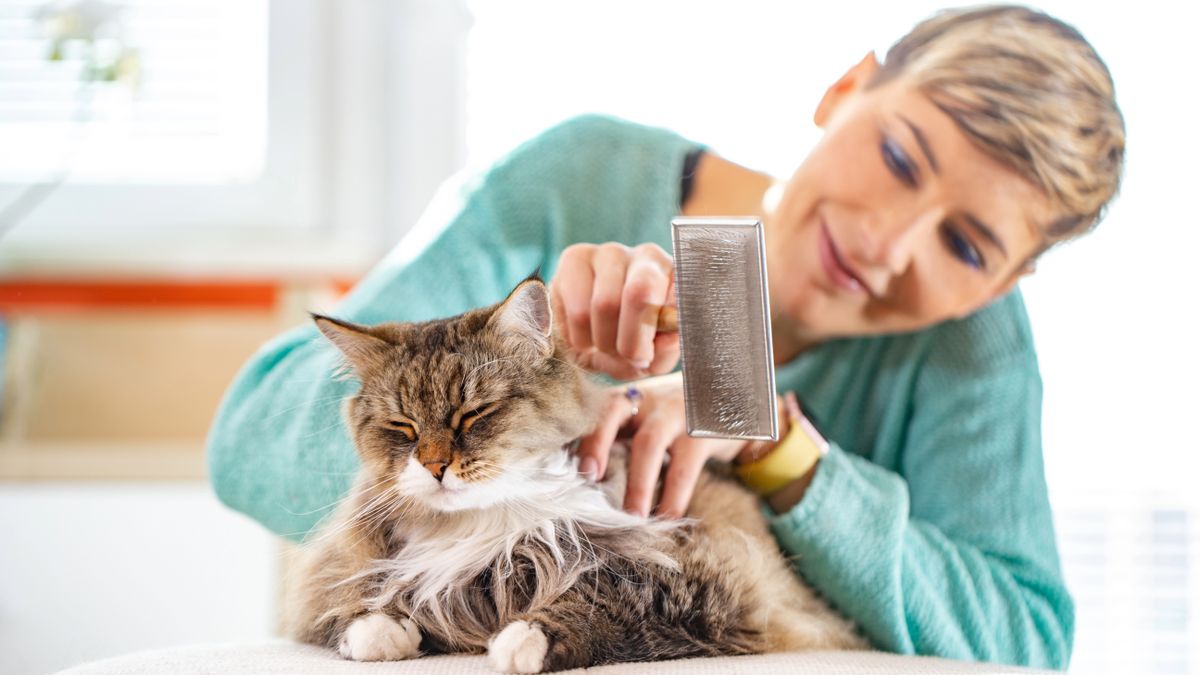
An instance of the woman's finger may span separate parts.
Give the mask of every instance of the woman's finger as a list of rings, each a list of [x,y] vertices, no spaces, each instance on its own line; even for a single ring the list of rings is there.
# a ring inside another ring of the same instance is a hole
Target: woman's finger
[[[616,352],[643,368],[647,369],[655,356],[654,338],[657,332],[657,316],[667,302],[671,276],[671,265],[669,256],[655,245],[639,246],[634,257],[627,268],[621,300],[620,321],[616,343]]]
[[[685,515],[701,472],[708,458],[703,439],[695,439],[688,437],[682,437],[671,447],[671,460],[667,470],[660,500],[656,513],[663,518],[679,518]]]
[[[576,356],[577,363],[583,368],[591,372],[602,372],[616,379],[626,381],[645,377],[645,372],[636,368],[623,358],[605,354],[593,348],[586,353]]]
[[[592,347],[590,322],[591,310],[591,296],[594,283],[591,258],[594,253],[595,245],[573,245],[564,250],[560,258],[559,267],[551,283],[552,308],[555,303],[552,298],[557,295],[559,299],[558,304],[562,307],[565,314],[565,321],[561,328],[562,334],[570,348],[578,354],[582,354]]]
[[[599,246],[593,259],[593,288],[591,296],[591,341],[593,346],[602,352],[617,357],[616,342],[620,317],[622,310],[622,293],[625,285],[629,253],[629,248],[615,242]]]
[[[680,357],[680,339],[678,331],[658,333],[654,336],[654,357],[648,369],[651,374],[658,375],[670,372],[678,362]],[[674,272],[672,267],[666,297],[666,307],[677,307],[677,301]]]
[[[661,375],[672,371],[680,359],[680,337],[678,332],[658,333],[654,338],[654,357],[648,369],[652,375]]]
[[[661,468],[668,444],[681,432],[681,426],[674,418],[679,416],[652,415],[643,421],[631,442],[627,484],[624,505],[625,510],[638,515],[645,516],[649,514],[655,486],[661,473]]]
[[[595,429],[589,434],[581,439],[577,452],[579,459],[579,470],[593,480],[601,480],[605,474],[611,448],[620,429],[630,417],[630,404],[622,395],[614,394],[602,413]]]
[[[552,313],[552,330],[560,336],[566,345],[570,346],[570,337],[569,326],[566,320],[566,313],[561,294],[560,289],[556,287],[552,279],[549,289],[550,301]]]

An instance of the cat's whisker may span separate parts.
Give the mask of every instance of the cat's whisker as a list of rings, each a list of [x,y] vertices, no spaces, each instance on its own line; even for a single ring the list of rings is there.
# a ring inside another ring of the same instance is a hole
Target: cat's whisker
[[[472,460],[472,465],[477,465],[481,467],[492,469],[497,469],[501,471],[518,473],[529,476],[560,476],[565,474],[554,472],[544,467],[520,465],[515,463],[502,464],[484,459]]]
[[[302,404],[282,409],[264,417],[263,420],[269,420],[284,414],[290,413],[303,408],[314,407],[322,403],[335,400],[341,400],[347,398],[346,393],[332,396],[322,397],[307,400]]]
[[[330,503],[315,508],[309,511],[299,512],[294,512],[284,507],[290,515],[299,516],[310,515],[317,512],[335,507],[347,498],[343,496]],[[360,489],[365,490],[370,490],[380,485],[390,478],[386,477],[381,477],[372,483]],[[341,472],[328,472],[327,475],[345,475]]]
[[[307,438],[313,436],[341,427],[343,423],[339,419],[339,422],[314,429],[300,436],[302,438]]]
[[[350,471],[323,471],[307,467],[301,464],[297,468],[304,471],[306,473],[314,475],[333,476],[354,476],[360,473],[358,469]]]
[[[498,357],[476,365],[464,378],[464,380],[468,379],[481,369],[492,364],[505,361],[513,361],[519,359],[516,357]]]
[[[351,515],[347,517],[337,526],[322,532],[314,541],[321,541],[335,536],[356,525],[361,525],[365,516],[381,505],[385,505],[389,499],[394,497],[392,493],[395,487],[390,487],[357,508]],[[382,478],[360,490],[365,493],[385,482],[387,478]]]

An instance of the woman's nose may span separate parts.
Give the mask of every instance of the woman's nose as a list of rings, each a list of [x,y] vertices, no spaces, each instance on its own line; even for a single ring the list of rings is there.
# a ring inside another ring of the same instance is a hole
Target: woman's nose
[[[930,231],[936,230],[936,226],[943,218],[943,209],[935,208],[897,210],[880,214],[863,228],[860,251],[862,262],[890,276],[898,276],[907,269],[919,244]]]

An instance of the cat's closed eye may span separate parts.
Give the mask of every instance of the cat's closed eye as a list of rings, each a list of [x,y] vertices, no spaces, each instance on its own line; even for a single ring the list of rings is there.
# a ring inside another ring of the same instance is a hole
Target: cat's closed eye
[[[464,433],[468,432],[473,424],[483,416],[479,414],[473,414],[466,416],[464,416],[460,423],[459,429],[459,433]]]
[[[496,411],[500,406],[500,402],[495,402],[482,407],[475,408],[461,416],[456,432],[460,435],[467,433],[476,422],[488,415]]]
[[[385,426],[389,429],[399,431],[410,441],[415,441],[417,438],[417,429],[412,423],[402,420],[390,419],[385,422]]]

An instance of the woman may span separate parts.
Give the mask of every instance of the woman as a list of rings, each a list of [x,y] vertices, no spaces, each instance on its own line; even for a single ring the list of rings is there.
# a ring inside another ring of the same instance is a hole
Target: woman
[[[1087,42],[1069,26],[1024,8],[999,7],[943,13],[921,24],[890,49],[882,65],[869,55],[828,89],[814,115],[825,136],[786,184],[734,164],[671,132],[600,117],[574,119],[523,145],[451,200],[446,214],[437,208],[345,299],[337,314],[362,323],[439,317],[494,302],[536,266],[549,272],[557,325],[583,365],[621,379],[639,379],[636,397],[615,393],[604,421],[580,444],[581,471],[603,476],[609,445],[622,427],[632,434],[627,509],[649,514],[653,489],[668,454],[658,515],[682,515],[703,462],[714,457],[753,467],[775,455],[775,446],[687,438],[679,378],[668,373],[678,362],[677,337],[654,334],[652,318],[672,296],[668,222],[674,214],[760,214],[766,227],[777,385],[799,394],[821,423],[829,452],[806,461],[765,499],[772,529],[798,570],[879,647],[890,651],[1057,667],[1069,663],[1074,607],[1062,581],[1043,474],[1040,441],[1040,380],[1025,312],[1015,286],[1047,248],[1093,227],[1118,187],[1125,135],[1108,71]],[[221,499],[283,534],[302,537],[348,486],[356,459],[339,421],[339,403],[354,386],[327,376],[333,357],[307,325],[275,339],[244,368],[222,405],[208,444],[214,484]]]

